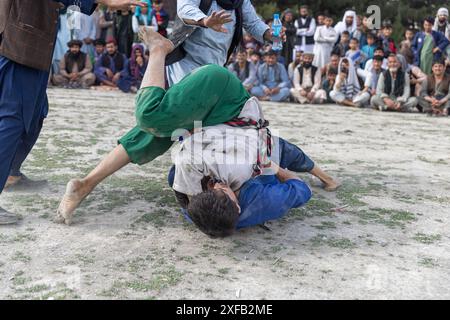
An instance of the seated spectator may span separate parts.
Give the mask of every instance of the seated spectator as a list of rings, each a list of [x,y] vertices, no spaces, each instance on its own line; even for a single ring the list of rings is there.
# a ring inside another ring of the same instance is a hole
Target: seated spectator
[[[330,94],[333,89],[335,84],[338,71],[338,69],[331,68],[327,70],[326,78],[322,84],[322,88],[326,93],[327,98],[326,99],[326,103],[334,103],[333,99],[331,98]]]
[[[375,51],[377,47],[375,42],[376,42],[375,36],[371,33],[368,33],[366,37],[367,44],[363,46],[361,50],[362,52],[366,57],[366,61],[363,61],[361,64],[361,68],[364,69],[366,64],[367,60],[373,59],[375,52]]]
[[[289,78],[291,81],[292,82],[294,78],[294,73],[296,69],[302,62],[303,56],[303,52],[301,51],[296,51],[296,53],[294,61],[289,64],[288,69],[288,74]]]
[[[337,73],[338,67],[339,69],[340,56],[336,54],[332,54],[330,60],[330,61],[321,71],[322,78],[325,78],[326,75],[330,69],[334,69]]]
[[[353,63],[347,58],[343,58],[340,62],[339,66],[337,79],[333,89],[330,93],[330,96],[337,104],[345,106],[356,107],[354,100],[360,92],[360,86],[356,72]]]
[[[60,68],[59,73],[53,76],[53,81],[56,86],[63,86],[69,88],[88,88],[94,84],[95,80],[95,76],[92,72],[92,64],[88,54],[81,52],[81,49],[83,42],[79,40],[73,40],[68,43],[69,50],[60,62]]]
[[[379,77],[383,71],[382,67],[382,63],[384,58],[380,56],[375,56],[373,60],[373,66],[370,74],[366,78],[363,89],[353,100],[356,107],[370,107],[370,101],[371,97],[375,95]]]
[[[169,16],[167,12],[163,9],[163,2],[160,0],[157,0],[153,1],[153,9],[150,16],[150,21],[156,21],[157,27],[158,25],[157,32],[161,34],[162,36],[167,37],[167,29],[169,22]]]
[[[109,40],[106,45],[106,51],[99,59],[96,64],[94,69],[97,82],[103,85],[111,87],[116,88],[121,74],[125,67],[127,62],[127,58],[121,53],[117,52],[117,44],[115,40]]]
[[[147,67],[147,61],[144,55],[144,47],[139,44],[133,45],[130,59],[127,61],[123,71],[121,73],[120,78],[118,84],[119,89],[127,94],[129,92],[136,93],[140,87],[143,78]]]
[[[314,104],[321,104],[325,102],[326,98],[326,92],[320,89],[321,87],[321,76],[320,71],[317,67],[312,64],[314,55],[311,53],[304,53],[303,58],[303,62],[300,66],[295,69],[293,82],[294,86],[291,90],[291,94],[295,101],[301,104],[311,103]]]
[[[373,67],[373,59],[371,59],[366,62],[364,70],[360,68],[356,70],[358,75],[364,82],[366,78],[372,71]],[[382,66],[383,69],[387,69],[388,63],[387,58],[386,60],[383,48],[379,47],[374,51],[374,56],[379,56],[383,57],[383,61]]]
[[[94,59],[93,64],[95,65],[100,57],[104,54],[106,44],[104,40],[100,39],[96,39],[94,42]]]
[[[382,111],[413,112],[416,108],[418,102],[416,98],[410,96],[410,82],[408,74],[401,70],[397,56],[395,54],[391,54],[388,58],[388,69],[381,74],[378,82],[376,95],[371,100],[371,104],[373,107]]]
[[[340,38],[340,42],[335,45],[332,51],[332,54],[337,54],[340,58],[345,57],[346,52],[349,50],[350,34],[348,31],[343,31]]]
[[[408,62],[406,58],[398,53],[397,57],[401,66],[402,71],[406,71],[410,79],[411,95],[418,97],[420,96],[421,88],[422,83],[426,80],[427,76],[426,74],[422,72],[420,68],[411,64],[411,62]]]
[[[450,76],[445,73],[445,65],[443,59],[434,61],[433,66],[433,75],[427,77],[422,86],[422,90],[419,99],[419,110],[427,114],[442,115],[449,115],[450,103]]]
[[[259,52],[255,51],[249,57],[247,53],[248,60],[256,69],[257,71],[261,63],[261,54]]]
[[[257,76],[256,78],[257,71],[257,67],[250,62],[247,61],[247,51],[242,50],[237,53],[236,62],[229,65],[228,69],[241,80],[242,83],[248,92],[257,84]]]
[[[353,37],[350,41],[349,45],[349,49],[344,56],[354,63],[355,69],[359,68],[361,64],[367,60],[367,58],[365,54],[359,49],[359,40]]]
[[[393,32],[393,28],[391,23],[388,21],[384,23],[383,22],[382,32],[380,38],[383,48],[384,49],[385,57],[387,57],[391,54],[396,54],[397,50],[394,39],[391,37]]]
[[[260,66],[257,73],[258,85],[251,90],[251,94],[263,101],[273,101],[278,102],[285,101],[289,98],[290,92],[290,83],[287,72],[283,64],[277,62],[277,53],[270,49],[265,55],[265,63]]]

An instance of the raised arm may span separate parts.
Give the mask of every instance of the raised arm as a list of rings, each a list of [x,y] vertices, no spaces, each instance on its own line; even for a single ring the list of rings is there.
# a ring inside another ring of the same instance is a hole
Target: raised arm
[[[258,16],[255,9],[252,4],[250,0],[245,0],[242,7],[243,19],[243,26],[245,30],[249,33],[258,41],[262,43],[266,40],[271,40],[270,27],[262,21]]]

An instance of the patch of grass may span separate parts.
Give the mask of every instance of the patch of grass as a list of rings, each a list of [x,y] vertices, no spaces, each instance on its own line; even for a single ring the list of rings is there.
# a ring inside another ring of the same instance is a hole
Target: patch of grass
[[[364,224],[375,223],[385,225],[391,228],[399,227],[403,228],[406,224],[417,220],[416,216],[412,213],[407,211],[395,210],[386,209],[382,208],[371,208],[367,209],[364,209],[356,212],[356,214],[360,219],[360,223]]]
[[[171,216],[172,213],[169,211],[163,208],[152,211],[151,213],[147,213],[143,215],[134,222],[134,225],[139,224],[150,224],[157,228],[160,228],[165,226],[167,221],[167,218]]]
[[[421,267],[422,266],[430,268],[434,268],[439,266],[437,260],[431,258],[425,257],[423,258],[421,258],[418,263]]]
[[[219,273],[224,275],[229,273],[230,272],[230,268],[222,268],[218,269],[218,271]]]
[[[415,240],[421,243],[426,244],[431,244],[442,239],[440,234],[432,234],[416,233],[416,235],[412,238]]]
[[[335,222],[329,221],[322,221],[320,225],[313,225],[313,227],[320,230],[331,229],[335,229],[336,227],[336,226]]]
[[[356,247],[356,244],[349,239],[345,238],[338,238],[330,237],[330,238],[323,234],[319,234],[309,240],[311,242],[313,246],[318,246],[327,245],[331,247],[343,249],[350,249]]]
[[[13,261],[18,261],[22,262],[27,263],[31,261],[31,257],[27,255],[22,252],[18,251],[16,251],[12,258]]]

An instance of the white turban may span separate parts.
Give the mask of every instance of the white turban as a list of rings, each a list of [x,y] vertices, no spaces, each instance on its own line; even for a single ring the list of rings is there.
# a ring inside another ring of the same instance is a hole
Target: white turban
[[[449,16],[449,12],[447,8],[440,8],[438,11],[437,15],[439,16],[443,15],[441,16],[445,16],[448,17]]]

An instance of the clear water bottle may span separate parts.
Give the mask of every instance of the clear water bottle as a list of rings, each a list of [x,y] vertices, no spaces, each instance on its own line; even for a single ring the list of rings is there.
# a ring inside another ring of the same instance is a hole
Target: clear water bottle
[[[282,23],[279,14],[274,14],[274,17],[272,25],[273,36],[272,43],[273,41],[272,49],[275,51],[281,51],[283,47],[282,38],[281,39]]]

